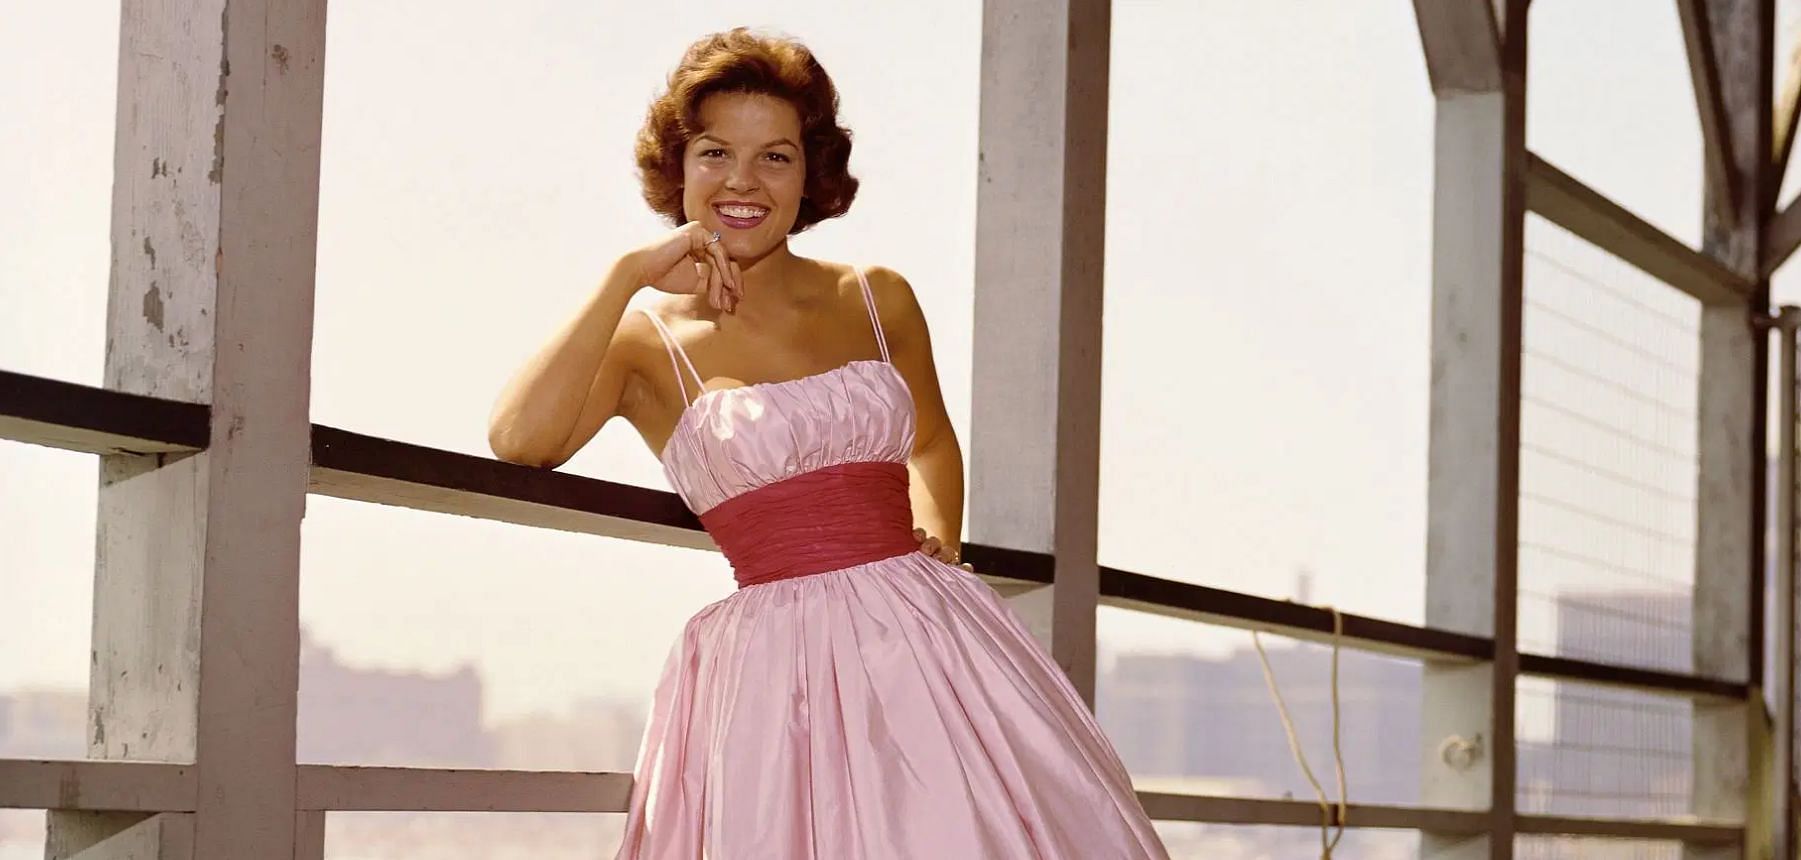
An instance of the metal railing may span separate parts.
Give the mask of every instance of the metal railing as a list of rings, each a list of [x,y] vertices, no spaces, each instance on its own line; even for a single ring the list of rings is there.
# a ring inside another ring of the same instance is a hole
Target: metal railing
[[[696,520],[672,493],[537,469],[314,426],[311,491],[346,499],[685,547],[711,546]],[[302,765],[297,801],[300,812],[385,811],[623,812],[629,790],[630,774],[501,771]],[[201,450],[207,436],[209,408],[0,371],[0,438],[98,454],[178,454]],[[191,769],[179,763],[0,761],[0,807],[155,812],[192,811],[196,787]],[[1314,643],[1334,640],[1330,610],[1112,568],[1103,568],[1100,603],[1106,605],[1210,624],[1271,632]],[[1701,701],[1744,701],[1755,689],[1744,681],[1535,654],[1521,654],[1520,675],[1653,692]],[[1341,645],[1383,654],[1439,662],[1480,663],[1493,657],[1493,641],[1487,638],[1344,613]],[[1698,844],[1741,843],[1745,822],[1689,818],[1613,820],[1542,814],[1516,815],[1515,832],[1677,840]],[[1140,798],[1156,819],[1226,824],[1314,826],[1320,823],[1320,808],[1311,802],[1146,792]],[[1486,810],[1352,804],[1342,823],[1349,827],[1477,833],[1489,827]],[[1049,555],[971,544],[965,553],[998,591],[1016,591],[1051,582]]]

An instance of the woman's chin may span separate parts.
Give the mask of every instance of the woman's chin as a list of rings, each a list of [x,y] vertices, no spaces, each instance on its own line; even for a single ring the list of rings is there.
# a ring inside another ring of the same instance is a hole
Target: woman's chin
[[[761,260],[785,246],[786,236],[772,240],[767,238],[746,236],[734,237],[726,235],[723,240],[728,255],[742,266],[751,264]]]

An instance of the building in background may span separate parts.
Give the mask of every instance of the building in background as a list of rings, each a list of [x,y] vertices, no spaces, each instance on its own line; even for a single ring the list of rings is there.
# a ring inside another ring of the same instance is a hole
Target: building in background
[[[449,674],[439,675],[355,668],[342,664],[331,649],[316,642],[303,630],[298,696],[297,753],[299,762],[340,764],[357,763],[454,767],[490,767],[494,759],[493,744],[482,724],[482,681],[468,664]]]
[[[0,758],[77,760],[86,758],[85,730],[86,692],[81,690],[45,689],[26,689],[0,694]]]
[[[1692,710],[1687,699],[1592,685],[1556,683],[1551,693],[1552,735],[1549,741],[1520,741],[1518,759],[1518,807],[1522,813],[1594,817],[1675,818],[1691,812]],[[1558,653],[1563,656],[1627,666],[1689,671],[1692,660],[1692,595],[1679,590],[1594,590],[1563,591],[1555,600]],[[1674,860],[1682,853],[1676,843],[1618,840],[1586,840],[1560,837],[1522,840],[1517,855],[1521,860]]]
[[[1183,654],[1126,653],[1118,656],[1097,682],[1097,713],[1130,772],[1149,778],[1184,777],[1231,781],[1251,796],[1312,799],[1315,794],[1296,763],[1255,651],[1247,647],[1220,659]],[[1421,677],[1416,664],[1347,650],[1340,655],[1341,744],[1350,793],[1362,802],[1408,804],[1419,800]],[[1268,657],[1311,767],[1329,790],[1333,782],[1331,654],[1327,648],[1268,647]]]

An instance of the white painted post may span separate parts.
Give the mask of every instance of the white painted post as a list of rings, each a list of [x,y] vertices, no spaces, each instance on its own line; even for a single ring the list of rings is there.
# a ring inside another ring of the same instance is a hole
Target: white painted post
[[[198,781],[196,812],[150,817],[54,811],[50,823],[50,857],[116,858],[282,858],[295,856],[295,699],[298,670],[298,554],[308,470],[310,365],[325,23],[325,0],[124,0],[121,26],[106,379],[109,388],[213,405],[210,448],[194,455],[111,456],[102,458],[90,684],[90,757],[194,763]]]
[[[1426,625],[1494,638],[1494,662],[1474,665],[1429,661],[1424,666],[1422,801],[1428,805],[1488,810],[1487,833],[1427,832],[1421,835],[1420,857],[1438,860],[1507,860],[1514,851],[1515,773],[1514,701],[1518,662],[1516,635],[1522,273],[1526,172],[1525,127],[1526,7],[1524,0],[1506,1],[1498,21],[1487,0],[1416,0],[1415,5],[1436,102],[1432,340]]]
[[[1772,842],[1775,857],[1794,860],[1801,851],[1794,828],[1795,804],[1792,786],[1796,776],[1796,688],[1796,529],[1801,523],[1796,517],[1797,473],[1797,390],[1797,328],[1801,326],[1801,307],[1784,306],[1778,318],[1780,337],[1779,369],[1778,466],[1775,491],[1776,569],[1778,579],[1775,591],[1774,628],[1776,637],[1775,672],[1774,767],[1768,777],[1771,792]]]
[[[1092,707],[1095,665],[1101,353],[1110,15],[1109,0],[987,0],[983,14],[970,509],[970,538],[981,543],[1055,554],[1055,584],[1011,599]]]

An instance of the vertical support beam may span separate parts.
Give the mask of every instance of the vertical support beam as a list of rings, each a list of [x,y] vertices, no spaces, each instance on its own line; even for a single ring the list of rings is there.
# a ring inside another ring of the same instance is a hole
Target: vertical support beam
[[[1693,725],[1693,813],[1706,818],[1738,821],[1752,818],[1752,761],[1770,752],[1753,753],[1762,718],[1764,503],[1766,450],[1767,338],[1754,323],[1768,303],[1768,283],[1759,272],[1774,193],[1771,188],[1773,0],[1707,0],[1705,14],[1713,45],[1737,188],[1735,213],[1721,215],[1729,191],[1710,176],[1706,185],[1703,250],[1731,269],[1758,281],[1751,303],[1711,303],[1701,308],[1698,396],[1697,538],[1693,606],[1694,671],[1707,676],[1749,680],[1751,693],[1743,702],[1696,704]],[[1684,849],[1686,859],[1737,857],[1740,849],[1688,844]],[[1769,831],[1756,819],[1747,832]],[[1748,843],[1746,853],[1754,857],[1760,846]]]
[[[291,858],[295,849],[295,700],[298,670],[298,535],[307,487],[311,342],[323,75],[325,0],[125,0],[122,6],[105,384],[117,390],[213,404],[209,449],[195,455],[108,456],[101,460],[88,726],[90,757],[195,763],[199,805],[190,817],[148,817],[144,826],[187,826],[193,858]],[[164,847],[150,853],[114,839],[84,850],[83,858],[173,857]],[[50,822],[51,843],[94,829],[88,813],[54,812]]]
[[[983,5],[977,232],[970,519],[971,538],[983,543],[1055,554],[1055,585],[1013,599],[1014,605],[1092,707],[1094,684],[1102,316],[1110,26],[1110,0],[990,0]]]
[[[301,810],[296,813],[296,842],[293,860],[323,860],[325,853],[327,812],[317,810]]]
[[[1773,728],[1775,754],[1771,788],[1774,857],[1794,859],[1801,851],[1793,824],[1796,811],[1791,787],[1796,777],[1795,711],[1796,601],[1796,529],[1801,523],[1796,516],[1797,422],[1801,420],[1797,407],[1797,329],[1801,324],[1801,307],[1785,306],[1778,317],[1780,336],[1779,369],[1778,464],[1775,493],[1776,564],[1777,580],[1774,630],[1778,638],[1775,654],[1775,687],[1776,717]]]
[[[1515,686],[1519,663],[1516,638],[1522,274],[1526,179],[1525,121],[1526,7],[1524,0],[1508,0],[1497,21],[1486,0],[1415,0],[1429,69],[1465,68],[1437,58],[1491,40],[1499,54],[1496,72],[1432,73],[1436,103],[1432,338],[1426,624],[1495,639],[1495,661],[1485,665],[1425,664],[1422,800],[1427,805],[1488,809],[1490,830],[1483,834],[1425,832],[1420,856],[1437,860],[1504,860],[1513,856],[1515,797]],[[1460,743],[1474,755],[1444,754]],[[1459,40],[1440,41],[1446,32],[1464,34]]]

